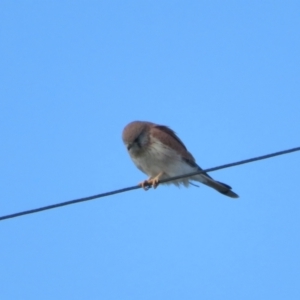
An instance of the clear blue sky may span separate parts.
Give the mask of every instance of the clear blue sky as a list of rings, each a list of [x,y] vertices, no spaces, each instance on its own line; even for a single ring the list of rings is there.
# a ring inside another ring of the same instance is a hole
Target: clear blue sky
[[[6,214],[134,185],[146,178],[132,163],[122,143],[121,134],[124,126],[132,120],[146,120],[170,126],[175,130],[203,169],[300,145],[300,1],[14,1],[2,0],[0,6],[0,184],[1,190],[0,215]],[[145,192],[140,190],[0,222],[0,298],[4,300],[43,299],[186,299],[300,299],[300,189],[299,178],[300,152],[264,161],[211,173],[216,179],[231,185],[240,196],[240,200],[232,200],[204,186],[188,188],[163,187]]]

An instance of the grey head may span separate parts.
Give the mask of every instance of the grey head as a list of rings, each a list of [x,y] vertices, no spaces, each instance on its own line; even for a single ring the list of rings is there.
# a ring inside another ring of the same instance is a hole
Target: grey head
[[[148,122],[139,121],[135,121],[130,123],[124,128],[122,136],[123,141],[128,150],[130,154],[136,154],[136,155],[141,153],[144,151],[144,147],[148,145],[149,141],[149,132],[150,128],[155,124]]]

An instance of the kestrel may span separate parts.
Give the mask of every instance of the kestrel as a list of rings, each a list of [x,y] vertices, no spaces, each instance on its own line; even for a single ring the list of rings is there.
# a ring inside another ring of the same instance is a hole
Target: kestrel
[[[122,137],[131,158],[137,167],[143,172],[149,176],[149,178],[138,184],[146,190],[151,186],[156,189],[161,180],[172,177],[190,173],[202,170],[196,163],[194,158],[173,130],[166,126],[154,124],[155,123],[140,121],[135,121],[128,124],[123,131]],[[224,195],[234,198],[240,197],[230,189],[231,187],[214,179],[206,173],[193,176],[192,177],[179,179],[164,184],[174,184],[178,186],[182,184],[187,187],[191,184],[191,180],[200,182],[216,190]]]

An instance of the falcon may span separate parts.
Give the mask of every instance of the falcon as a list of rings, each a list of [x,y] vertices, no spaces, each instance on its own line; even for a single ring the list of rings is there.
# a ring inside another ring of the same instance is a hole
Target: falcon
[[[143,172],[150,177],[146,180],[142,181],[139,185],[146,190],[150,187],[156,188],[159,184],[161,180],[203,170],[197,164],[192,154],[188,151],[186,147],[173,130],[166,126],[144,121],[135,121],[130,123],[124,128],[122,136],[123,141],[134,164]],[[231,186],[215,180],[205,172],[201,174],[192,176],[167,182],[162,184],[173,184],[177,186],[183,185],[187,187],[193,183],[190,181],[197,181],[214,189],[222,194],[232,198],[238,198],[239,196],[233,192]]]

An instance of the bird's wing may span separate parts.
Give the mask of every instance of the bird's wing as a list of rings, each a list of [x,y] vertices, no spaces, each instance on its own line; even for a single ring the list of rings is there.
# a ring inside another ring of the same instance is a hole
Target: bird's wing
[[[162,143],[169,147],[175,151],[188,163],[192,165],[196,165],[195,160],[191,153],[189,153],[186,147],[173,130],[166,126],[153,124],[153,126],[151,126],[151,133],[153,137],[157,139]]]
[[[153,124],[151,128],[152,134],[152,136],[158,139],[163,143],[169,147],[173,149],[179,154],[180,154],[182,158],[185,162],[191,166],[196,168],[199,170],[203,170],[196,162],[194,158],[180,139],[173,130],[166,126]],[[206,173],[202,174],[206,176],[211,179],[213,178]]]

